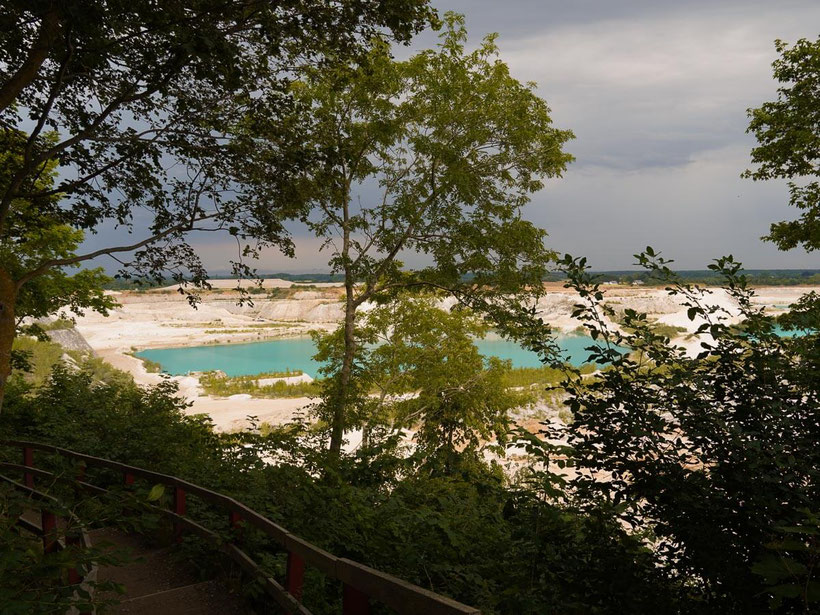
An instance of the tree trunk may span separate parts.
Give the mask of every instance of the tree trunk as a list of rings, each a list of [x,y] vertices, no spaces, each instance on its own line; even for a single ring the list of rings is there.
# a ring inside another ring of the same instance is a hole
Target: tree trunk
[[[361,450],[365,451],[369,448],[370,444],[370,436],[372,428],[370,421],[365,420],[362,427],[362,437],[360,446]]]
[[[2,411],[6,383],[11,371],[11,352],[16,330],[15,315],[15,307],[17,295],[17,285],[7,272],[0,270],[0,411]]]
[[[339,389],[333,412],[332,430],[331,435],[330,450],[332,457],[340,457],[341,449],[344,434],[346,413],[350,398],[350,388],[352,372],[356,349],[355,326],[356,307],[354,303],[354,289],[352,280],[348,279],[346,283],[346,299],[344,329],[344,349],[343,360],[339,378]]]
[[[349,202],[350,182],[346,177],[341,201],[342,217],[342,230],[343,240],[341,254],[344,263],[345,291],[344,348],[342,367],[339,376],[339,386],[334,404],[331,431],[330,454],[332,459],[340,458],[345,426],[346,413],[350,398],[350,386],[354,359],[356,350],[355,329],[356,304],[354,295],[355,289],[355,276],[350,260],[351,240]]]

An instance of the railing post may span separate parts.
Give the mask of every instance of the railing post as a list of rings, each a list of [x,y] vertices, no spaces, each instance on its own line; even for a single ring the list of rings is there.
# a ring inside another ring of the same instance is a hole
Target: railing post
[[[370,615],[371,612],[369,599],[367,595],[361,592],[350,585],[344,584],[343,589],[343,615]]]
[[[41,525],[43,534],[42,537],[44,552],[49,553],[55,552],[58,546],[56,534],[56,515],[53,513],[44,509],[41,512]]]
[[[34,467],[34,452],[32,447],[23,447],[23,465],[27,467]],[[26,471],[24,474],[24,483],[26,487],[33,488],[34,486],[34,474]]]
[[[68,571],[68,585],[78,585],[82,584],[84,579],[77,568],[70,568]],[[82,549],[83,545],[81,534],[76,533],[67,533],[65,537],[66,545],[76,546]],[[81,611],[78,615],[93,615],[92,611]]]
[[[76,568],[73,567],[68,570],[68,581],[69,585],[79,585],[82,581],[82,577]],[[71,533],[67,533],[65,539],[67,546],[77,546],[82,547],[81,537],[79,535]]]
[[[185,515],[186,509],[186,494],[184,490],[178,486],[174,486],[173,505],[173,512],[180,516]],[[178,523],[174,522],[174,538],[176,542],[181,542],[182,538],[182,526]]]
[[[233,510],[229,512],[229,523],[232,530],[237,534],[241,531],[241,523],[242,519],[241,514]]]
[[[304,571],[304,560],[293,552],[288,552],[286,576],[285,588],[287,592],[291,594],[297,601],[301,602],[303,593]]]

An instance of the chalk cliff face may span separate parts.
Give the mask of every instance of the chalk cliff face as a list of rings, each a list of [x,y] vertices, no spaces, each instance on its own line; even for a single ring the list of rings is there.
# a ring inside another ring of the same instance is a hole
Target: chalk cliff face
[[[70,329],[59,329],[47,331],[47,334],[52,341],[61,345],[64,349],[86,353],[93,353],[92,347],[83,336],[75,327]]]
[[[316,323],[334,323],[340,321],[343,316],[343,305],[339,301],[312,297],[302,298],[298,295],[314,295],[319,293],[299,293],[291,299],[254,301],[254,306],[241,306],[227,302],[220,302],[220,307],[233,314],[274,321],[296,322],[300,321]]]

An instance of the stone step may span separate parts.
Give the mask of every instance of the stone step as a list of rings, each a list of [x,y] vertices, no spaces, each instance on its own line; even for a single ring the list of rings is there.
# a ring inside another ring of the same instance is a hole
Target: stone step
[[[250,612],[237,597],[230,595],[222,584],[217,581],[206,581],[122,601],[119,605],[113,608],[111,612],[121,615],[135,615],[139,614],[162,615],[244,615]]]
[[[98,582],[109,581],[124,585],[125,595],[110,595],[121,602],[108,612],[126,614],[172,615],[238,615],[249,612],[238,597],[231,595],[222,584],[214,580],[200,581],[186,565],[176,560],[172,555],[173,547],[157,548],[149,545],[139,536],[127,534],[116,529],[104,528],[90,531],[91,542],[96,546],[106,544],[128,551],[134,560],[122,566],[99,566],[97,578]]]
[[[195,584],[199,581],[185,566],[173,560],[169,548],[152,548],[143,544],[138,537],[130,536],[116,530],[104,529],[91,532],[92,544],[97,545],[108,543],[128,550],[134,559],[123,566],[99,566],[98,581],[111,581],[125,586],[127,598],[137,598],[144,595],[165,591],[173,588]]]

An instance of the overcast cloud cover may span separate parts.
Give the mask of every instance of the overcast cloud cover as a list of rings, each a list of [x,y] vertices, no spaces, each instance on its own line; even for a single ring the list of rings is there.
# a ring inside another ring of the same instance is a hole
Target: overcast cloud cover
[[[587,256],[595,269],[626,269],[633,264],[632,254],[649,244],[675,259],[679,268],[702,269],[714,258],[731,252],[749,268],[820,268],[820,257],[797,250],[785,254],[759,240],[771,222],[798,216],[788,205],[785,183],[755,183],[738,177],[749,164],[749,152],[756,142],[746,133],[746,109],[775,98],[777,84],[770,78],[775,39],[817,38],[820,27],[820,4],[817,0],[766,2],[751,0],[432,0],[439,11],[454,10],[466,14],[472,46],[487,32],[498,32],[502,57],[518,80],[538,82],[540,95],[550,103],[556,127],[573,129],[577,138],[566,148],[577,158],[563,179],[552,180],[525,211],[528,218],[549,232],[551,246],[558,251]],[[261,271],[327,270],[327,255],[317,253],[318,243],[296,231],[297,261],[270,252],[259,265]],[[213,270],[223,270],[236,251],[235,242],[214,240],[200,244],[206,265]],[[414,42],[411,50],[435,45],[435,33],[425,33]]]
[[[535,198],[526,215],[549,231],[554,249],[587,255],[597,269],[627,268],[634,260],[630,256],[648,243],[662,250],[682,268],[703,268],[712,258],[731,252],[750,268],[820,267],[820,257],[799,251],[783,253],[759,240],[771,222],[797,216],[788,206],[785,184],[752,182],[738,177],[749,164],[749,151],[756,142],[746,133],[746,109],[776,97],[776,84],[771,77],[775,39],[817,38],[820,22],[820,2],[713,1],[664,2],[639,0],[622,2],[507,0],[441,0],[437,6],[467,13],[470,33],[499,31],[502,56],[519,79],[535,81],[552,108],[556,125],[573,129],[577,138],[567,146],[577,159],[563,179],[554,182]]]

